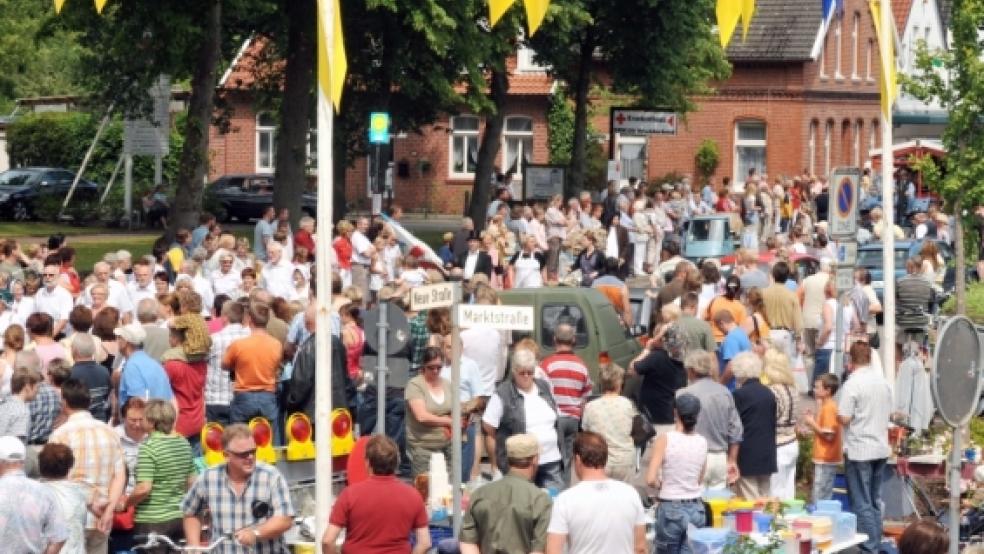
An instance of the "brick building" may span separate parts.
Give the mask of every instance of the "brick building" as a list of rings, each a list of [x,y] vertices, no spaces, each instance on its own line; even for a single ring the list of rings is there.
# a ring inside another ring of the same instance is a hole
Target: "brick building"
[[[640,137],[604,135],[605,141],[615,140],[612,150],[622,162],[623,179],[633,175],[648,180],[672,171],[694,173],[694,154],[702,139],[714,139],[722,155],[714,178],[744,175],[751,166],[772,176],[799,174],[805,170],[822,176],[838,165],[862,166],[870,150],[879,146],[878,51],[870,12],[866,0],[843,0],[844,12],[825,24],[819,0],[759,0],[747,40],[741,41],[740,29],[726,53],[733,66],[732,77],[716,86],[717,94],[697,99],[698,109],[680,123],[677,135]],[[393,137],[394,199],[410,210],[427,210],[440,213],[461,213],[474,179],[474,165],[484,121],[466,113],[442,118],[418,132]],[[546,114],[555,84],[544,68],[535,65],[530,51],[521,48],[510,64],[510,85],[504,133],[496,165],[501,171],[512,171],[521,180],[523,163],[547,163],[549,158]],[[249,91],[253,77],[235,63],[219,85],[231,111],[230,133],[212,132],[211,177],[231,173],[273,173],[275,114],[254,112]],[[347,174],[345,182],[349,203],[366,206],[368,195],[367,160],[361,160]],[[594,128],[609,130],[608,106],[595,102]],[[254,44],[243,47],[245,52],[258,47]]]

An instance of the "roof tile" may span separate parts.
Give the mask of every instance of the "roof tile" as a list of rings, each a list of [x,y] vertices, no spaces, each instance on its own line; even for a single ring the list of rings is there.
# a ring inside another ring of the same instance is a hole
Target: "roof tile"
[[[811,58],[812,49],[822,22],[822,9],[820,0],[758,0],[746,40],[742,40],[742,29],[740,24],[726,52],[729,61],[803,61]]]

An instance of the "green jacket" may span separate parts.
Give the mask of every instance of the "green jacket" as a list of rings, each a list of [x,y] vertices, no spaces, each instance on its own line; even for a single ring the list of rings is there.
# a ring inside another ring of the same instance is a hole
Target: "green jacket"
[[[551,514],[552,502],[548,494],[538,488],[526,478],[511,472],[498,481],[482,486],[471,497],[468,511],[465,515],[459,539],[462,543],[477,544],[483,554],[509,554],[519,552],[545,551],[548,526]]]

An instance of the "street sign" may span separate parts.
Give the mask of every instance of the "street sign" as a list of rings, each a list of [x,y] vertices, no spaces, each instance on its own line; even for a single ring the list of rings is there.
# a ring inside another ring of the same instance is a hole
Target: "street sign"
[[[653,135],[675,135],[677,131],[678,116],[675,112],[613,108],[611,114],[612,131],[617,134],[638,136]]]
[[[957,316],[948,320],[944,325],[938,337],[933,360],[931,387],[934,401],[941,416],[949,425],[956,427],[966,425],[977,410],[982,388],[981,357],[984,346],[974,324],[967,317]]]
[[[837,267],[835,275],[835,285],[838,292],[845,292],[851,290],[854,286],[854,267]]]
[[[416,311],[436,308],[451,307],[455,301],[459,300],[458,288],[455,283],[449,282],[431,285],[414,287],[410,290],[411,310]]]
[[[385,349],[384,353],[388,356],[397,355],[402,351],[409,341],[409,323],[403,311],[388,304],[385,316],[386,329],[385,338]],[[365,332],[365,340],[368,346],[375,352],[380,352],[380,335],[377,331],[380,324],[380,318],[381,306],[377,306],[365,312],[363,320]]]
[[[370,114],[369,135],[369,140],[370,144],[389,144],[390,136],[389,130],[390,126],[390,115],[386,112],[373,112]]]
[[[167,75],[161,75],[157,83],[148,90],[148,95],[152,98],[153,106],[153,111],[149,118],[143,119],[128,119],[124,121],[124,153],[131,155],[166,156],[169,151],[170,125],[170,102],[171,98],[170,79]]]
[[[836,261],[839,267],[856,265],[858,245],[856,241],[845,241],[838,244],[837,251],[837,257]]]
[[[523,168],[524,173],[522,185],[524,190],[522,198],[529,200],[548,200],[557,194],[563,194],[566,175],[566,167],[559,165],[537,164],[525,164]]]
[[[858,231],[858,195],[861,173],[858,168],[837,168],[831,174],[829,190],[829,211],[830,237],[837,240],[856,239]]]
[[[458,320],[461,328],[483,327],[506,330],[522,330],[531,331],[535,330],[534,308],[530,306],[469,305],[458,305]]]

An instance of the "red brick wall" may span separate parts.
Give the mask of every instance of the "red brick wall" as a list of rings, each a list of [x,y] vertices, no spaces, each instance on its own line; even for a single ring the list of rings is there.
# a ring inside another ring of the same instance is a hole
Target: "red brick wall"
[[[255,131],[256,121],[254,109],[248,95],[236,93],[228,95],[230,125],[227,132],[223,133],[214,125],[210,127],[210,155],[208,176],[210,181],[222,175],[238,173],[254,173],[256,169],[256,140]]]

